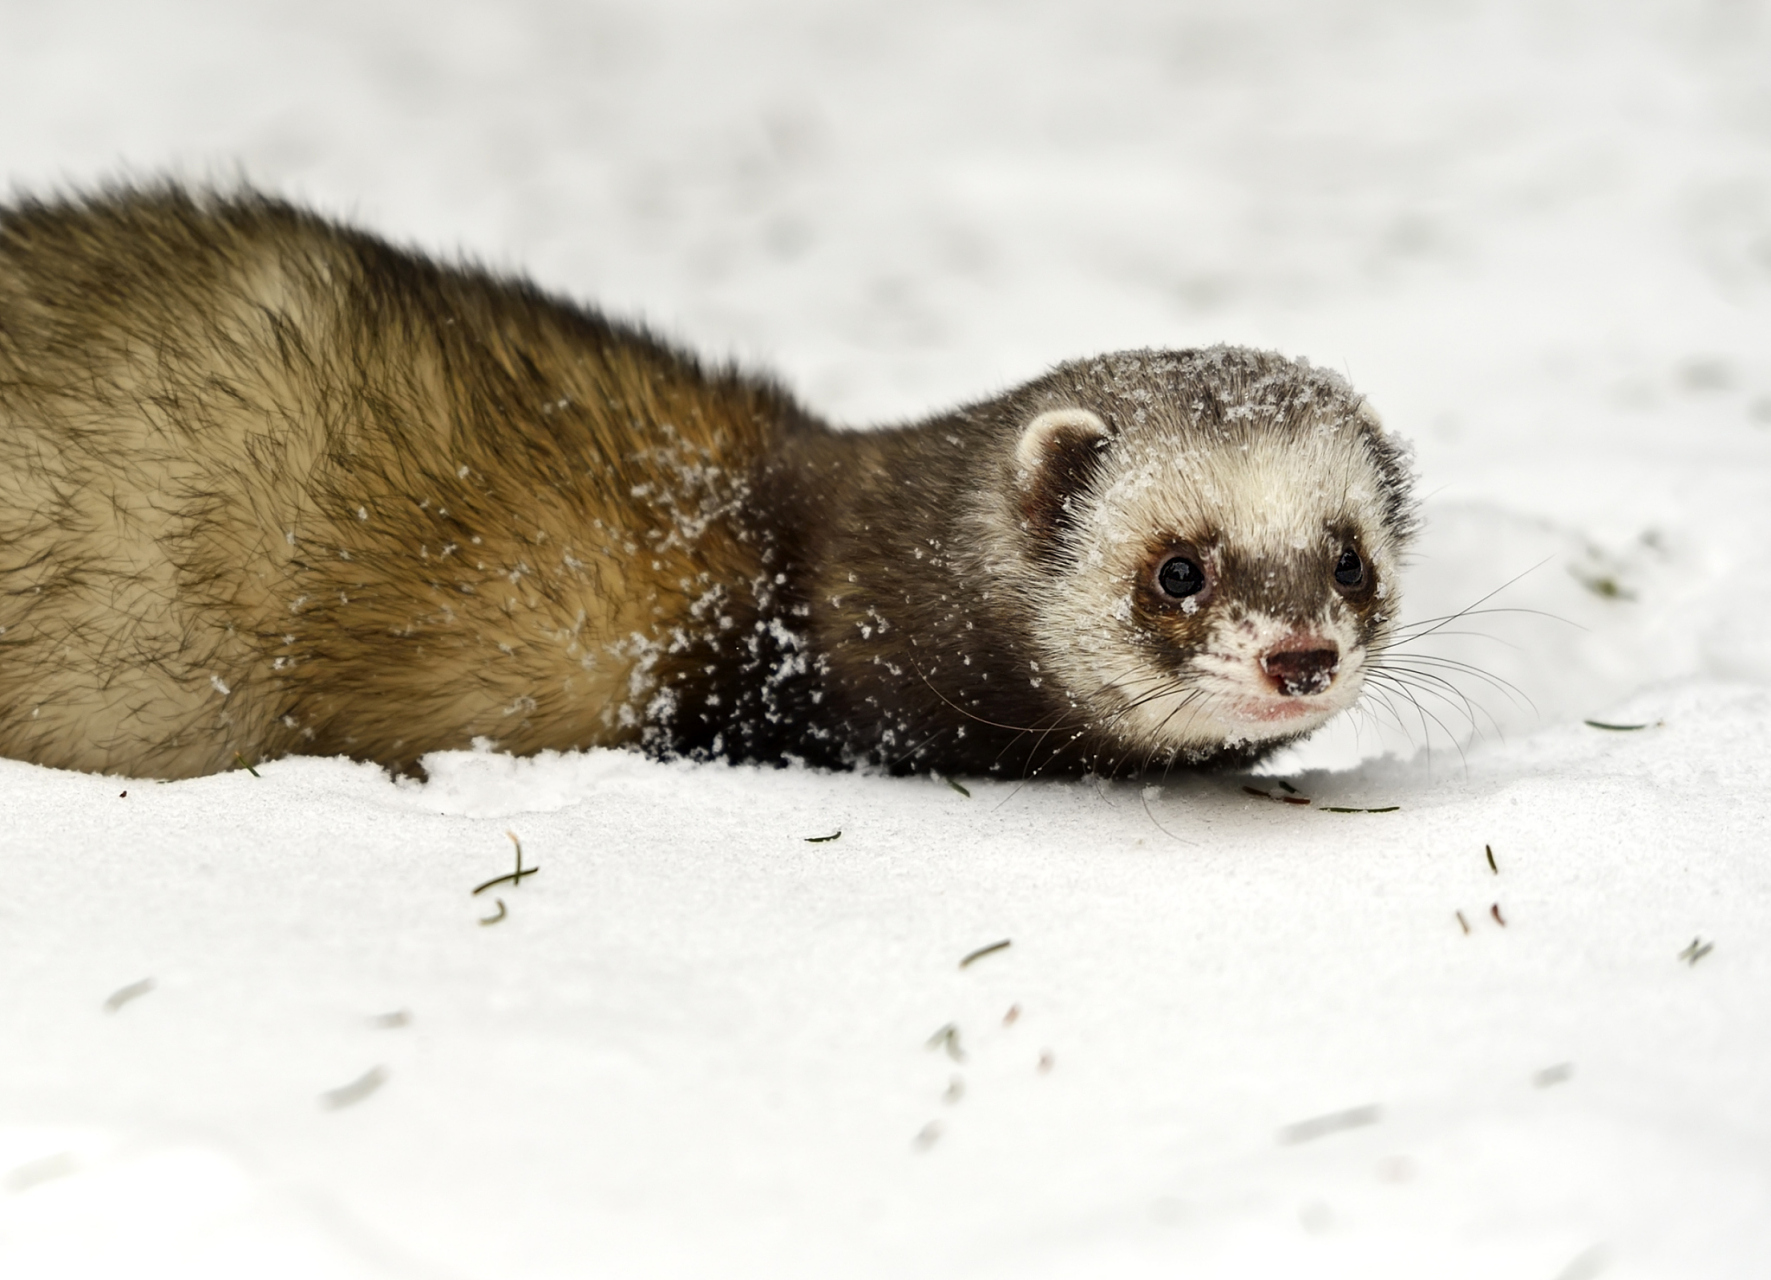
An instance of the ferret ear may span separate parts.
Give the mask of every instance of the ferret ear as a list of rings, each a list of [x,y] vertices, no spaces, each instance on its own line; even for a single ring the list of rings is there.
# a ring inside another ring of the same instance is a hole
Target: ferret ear
[[[1048,410],[1032,419],[1023,429],[1015,451],[1016,476],[1022,514],[1037,545],[1043,550],[1053,550],[1059,533],[1074,523],[1073,500],[1093,478],[1112,433],[1099,416],[1082,408]]]

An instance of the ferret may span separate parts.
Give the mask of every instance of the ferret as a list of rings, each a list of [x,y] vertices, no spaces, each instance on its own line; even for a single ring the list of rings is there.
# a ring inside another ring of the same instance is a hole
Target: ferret
[[[198,776],[292,753],[339,754],[411,771],[427,753],[487,744],[516,754],[625,746],[659,757],[1022,778],[1253,762],[1353,704],[1397,617],[1399,561],[1416,523],[1407,452],[1339,375],[1270,353],[1229,347],[1121,352],[1063,364],[1025,385],[906,426],[844,431],[817,418],[773,380],[702,361],[648,332],[472,265],[437,262],[262,194],[165,185],[15,204],[0,213],[0,754],[53,767],[163,778]]]

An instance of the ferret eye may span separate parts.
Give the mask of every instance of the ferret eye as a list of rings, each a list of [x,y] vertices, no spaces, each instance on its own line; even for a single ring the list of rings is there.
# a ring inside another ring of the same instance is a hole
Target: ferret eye
[[[1365,568],[1359,554],[1354,550],[1348,547],[1341,554],[1335,566],[1334,573],[1335,581],[1344,588],[1358,588],[1365,580]]]
[[[1176,556],[1166,561],[1158,571],[1158,582],[1164,593],[1173,598],[1184,598],[1198,594],[1206,585],[1205,575],[1199,566],[1188,558]]]

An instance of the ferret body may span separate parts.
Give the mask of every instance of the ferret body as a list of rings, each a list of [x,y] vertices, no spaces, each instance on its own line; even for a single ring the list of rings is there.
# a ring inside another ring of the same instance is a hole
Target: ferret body
[[[0,754],[64,768],[183,778],[294,752],[349,755],[399,768],[481,738],[515,753],[626,745],[664,756],[1016,776],[1251,760],[1350,705],[1396,614],[1398,559],[1414,524],[1404,455],[1338,376],[1253,350],[1133,351],[1064,365],[1017,390],[905,427],[853,433],[824,425],[773,382],[702,363],[643,332],[470,267],[441,265],[266,197],[160,188],[14,207],[0,214]]]

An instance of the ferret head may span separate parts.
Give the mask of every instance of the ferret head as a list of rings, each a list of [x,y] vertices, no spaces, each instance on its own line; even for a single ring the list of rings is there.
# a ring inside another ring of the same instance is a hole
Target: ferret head
[[[1405,455],[1363,400],[1338,375],[1268,353],[1215,347],[1185,352],[1128,352],[1061,367],[1012,400],[1019,419],[1009,466],[1015,573],[1043,675],[1060,682],[1094,737],[1125,761],[1203,760],[1227,752],[1246,756],[1309,732],[1357,699],[1373,652],[1382,646],[1397,613],[1399,558],[1416,522]]]

